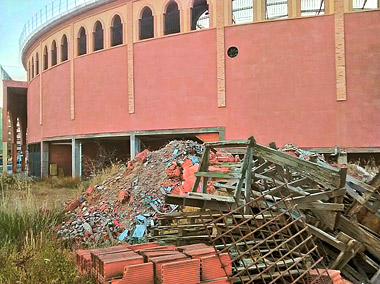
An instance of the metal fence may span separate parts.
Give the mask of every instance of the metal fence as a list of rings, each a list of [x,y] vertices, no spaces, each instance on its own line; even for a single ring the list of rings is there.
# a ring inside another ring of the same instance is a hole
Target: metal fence
[[[239,24],[253,22],[253,0],[232,0],[232,20],[233,24]]]
[[[379,6],[378,8],[378,1],[376,0],[353,0],[353,8],[354,10],[367,9],[375,9],[380,8]]]
[[[285,18],[288,16],[288,8],[287,1],[270,0],[266,0],[266,19],[270,19]]]
[[[324,14],[324,0],[302,0],[301,3],[301,14],[302,16],[313,15],[319,15]]]
[[[96,3],[109,2],[114,0],[55,0],[44,7],[37,12],[24,26],[23,30],[19,39],[19,43],[20,51],[23,49],[27,41],[35,34],[51,23],[55,20],[71,13],[79,9],[92,5]]]

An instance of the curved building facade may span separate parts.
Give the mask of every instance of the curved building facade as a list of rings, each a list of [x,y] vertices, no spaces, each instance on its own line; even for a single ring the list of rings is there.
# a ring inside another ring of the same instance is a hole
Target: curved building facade
[[[98,1],[54,19],[49,25],[39,28],[36,21],[36,31],[22,42],[22,56],[24,66],[28,72],[27,111],[27,137],[30,153],[36,157],[32,168],[40,167],[42,176],[49,174],[49,164],[57,164],[65,174],[80,175],[82,170],[82,156],[95,156],[94,141],[102,141],[111,148],[115,147],[125,156],[134,155],[141,146],[154,147],[167,138],[183,138],[196,137],[201,140],[226,139],[243,139],[253,135],[262,145],[274,141],[280,146],[290,142],[305,148],[317,148],[323,152],[332,152],[336,146],[348,152],[380,152],[380,36],[380,17],[379,2],[375,0],[372,9],[362,8],[357,0],[325,0],[320,6],[320,1],[305,0],[270,1],[260,0],[118,0],[113,1]]]

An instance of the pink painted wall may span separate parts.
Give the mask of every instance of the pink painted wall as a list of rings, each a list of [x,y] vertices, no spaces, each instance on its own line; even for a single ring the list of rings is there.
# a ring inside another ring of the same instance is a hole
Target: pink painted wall
[[[226,134],[227,139],[234,139],[246,137],[253,134],[258,142],[266,144],[274,140],[279,146],[288,143],[294,143],[304,147],[332,147],[336,141],[335,102],[334,21],[333,16],[316,17],[293,20],[277,21],[227,28],[226,33],[226,46],[238,46],[240,53],[236,58],[226,58],[227,93],[228,119]]]
[[[71,134],[68,130],[72,125],[70,117],[70,62],[66,62],[56,66],[43,74],[43,113],[43,136],[48,137]]]
[[[372,11],[363,13],[345,14],[345,21],[346,58],[347,92],[347,102],[338,104],[338,111],[337,119],[339,124],[339,128],[340,137],[339,144],[347,147],[370,146],[380,146],[380,11]]]
[[[121,46],[106,51],[102,51],[77,58],[75,62],[75,127],[66,130],[76,134],[81,134],[125,131],[129,120],[128,111],[127,69],[127,46]]]
[[[376,128],[380,121],[379,85],[380,79],[380,37],[373,36],[380,30],[380,11],[346,14],[347,102],[336,102],[334,28],[334,16],[326,16],[226,27],[226,47],[234,45],[239,48],[239,56],[233,59],[226,57],[226,72],[227,108],[217,108],[216,63],[216,30],[207,30],[140,42],[134,45],[135,75],[135,114],[128,114],[127,57],[127,47],[123,46],[104,51],[89,54],[75,59],[75,121],[70,120],[70,95],[69,64],[65,63],[44,73],[44,124],[40,134],[39,117],[39,79],[30,82],[28,95],[29,121],[29,143],[45,137],[138,130],[150,130],[225,126],[227,139],[242,139],[254,134],[259,143],[266,144],[275,140],[280,147],[286,143],[294,143],[303,147],[332,147],[336,145],[350,147],[380,146],[380,139],[376,139]]]
[[[40,77],[38,76],[29,83],[27,95],[27,135],[28,143],[32,143],[41,141],[41,135],[42,137],[40,122]]]

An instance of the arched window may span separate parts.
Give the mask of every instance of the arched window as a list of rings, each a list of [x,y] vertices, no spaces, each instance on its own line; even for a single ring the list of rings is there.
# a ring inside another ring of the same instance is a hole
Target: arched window
[[[154,17],[152,13],[152,11],[149,7],[145,7],[142,11],[141,18],[139,21],[140,34],[140,38],[141,40],[151,38],[155,37],[154,36]]]
[[[39,56],[37,52],[36,57],[36,75],[39,75]]]
[[[195,30],[200,29],[209,28],[209,5],[207,4],[207,0],[194,0],[192,9],[191,10],[191,30]]]
[[[178,4],[175,1],[171,0],[168,4],[166,9],[166,13],[164,15],[164,31],[165,35],[176,33],[180,33],[180,12],[178,8]]]
[[[29,60],[28,67],[28,78],[30,82],[31,79],[31,64]]]
[[[32,56],[32,61],[31,65],[32,63],[31,68],[31,75],[32,73],[31,78],[34,78],[34,59]]]
[[[100,21],[98,21],[95,23],[93,35],[94,36],[94,40],[93,42],[94,46],[93,50],[95,51],[100,50],[104,48],[104,33],[102,25]]]
[[[111,28],[111,46],[116,46],[122,44],[123,44],[123,25],[121,19],[119,15],[115,15],[113,18]]]
[[[47,45],[46,47],[45,45],[43,58],[44,62],[44,70],[48,69],[48,54]]]
[[[87,53],[87,42],[86,31],[84,27],[81,27],[78,34],[78,56],[83,55]]]
[[[68,60],[68,43],[66,35],[63,35],[61,42],[61,62],[63,62],[67,60]]]
[[[51,66],[55,66],[57,63],[57,47],[56,42],[57,41],[53,40],[51,48]]]

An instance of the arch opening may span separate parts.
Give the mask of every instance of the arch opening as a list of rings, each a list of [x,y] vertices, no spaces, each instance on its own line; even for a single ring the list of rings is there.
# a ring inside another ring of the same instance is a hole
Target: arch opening
[[[51,51],[51,66],[55,66],[57,63],[57,46],[55,40],[52,42]]]
[[[145,7],[142,11],[141,18],[139,21],[139,28],[140,40],[146,39],[155,37],[154,36],[154,17],[152,11],[149,7]]]
[[[209,4],[208,6],[207,0],[194,0],[193,6],[191,9],[191,30],[196,30],[208,28],[210,27]]]
[[[180,12],[178,8],[178,4],[173,0],[171,0],[167,6],[166,11],[164,15],[164,34],[167,35],[177,33],[181,32],[180,31]]]
[[[34,78],[34,67],[35,67],[34,63],[34,59],[32,56],[32,60],[31,71],[32,73],[31,78]]]
[[[66,35],[63,35],[61,42],[61,62],[63,62],[68,60],[68,41]]]
[[[84,28],[85,27],[81,27],[79,31],[77,42],[78,46],[77,45],[78,52],[78,56],[83,55],[87,53],[87,37],[86,32]]]
[[[121,19],[122,18],[118,15],[115,15],[113,18],[111,28],[111,46],[115,46],[123,44],[123,25]]]
[[[36,57],[36,75],[39,75],[39,56],[37,52]]]
[[[93,51],[95,51],[102,50],[104,47],[104,32],[103,27],[100,21],[98,21],[95,23],[93,35],[94,36],[93,47]]]
[[[44,51],[43,59],[44,63],[44,70],[48,69],[48,53],[47,46],[45,46]]]

